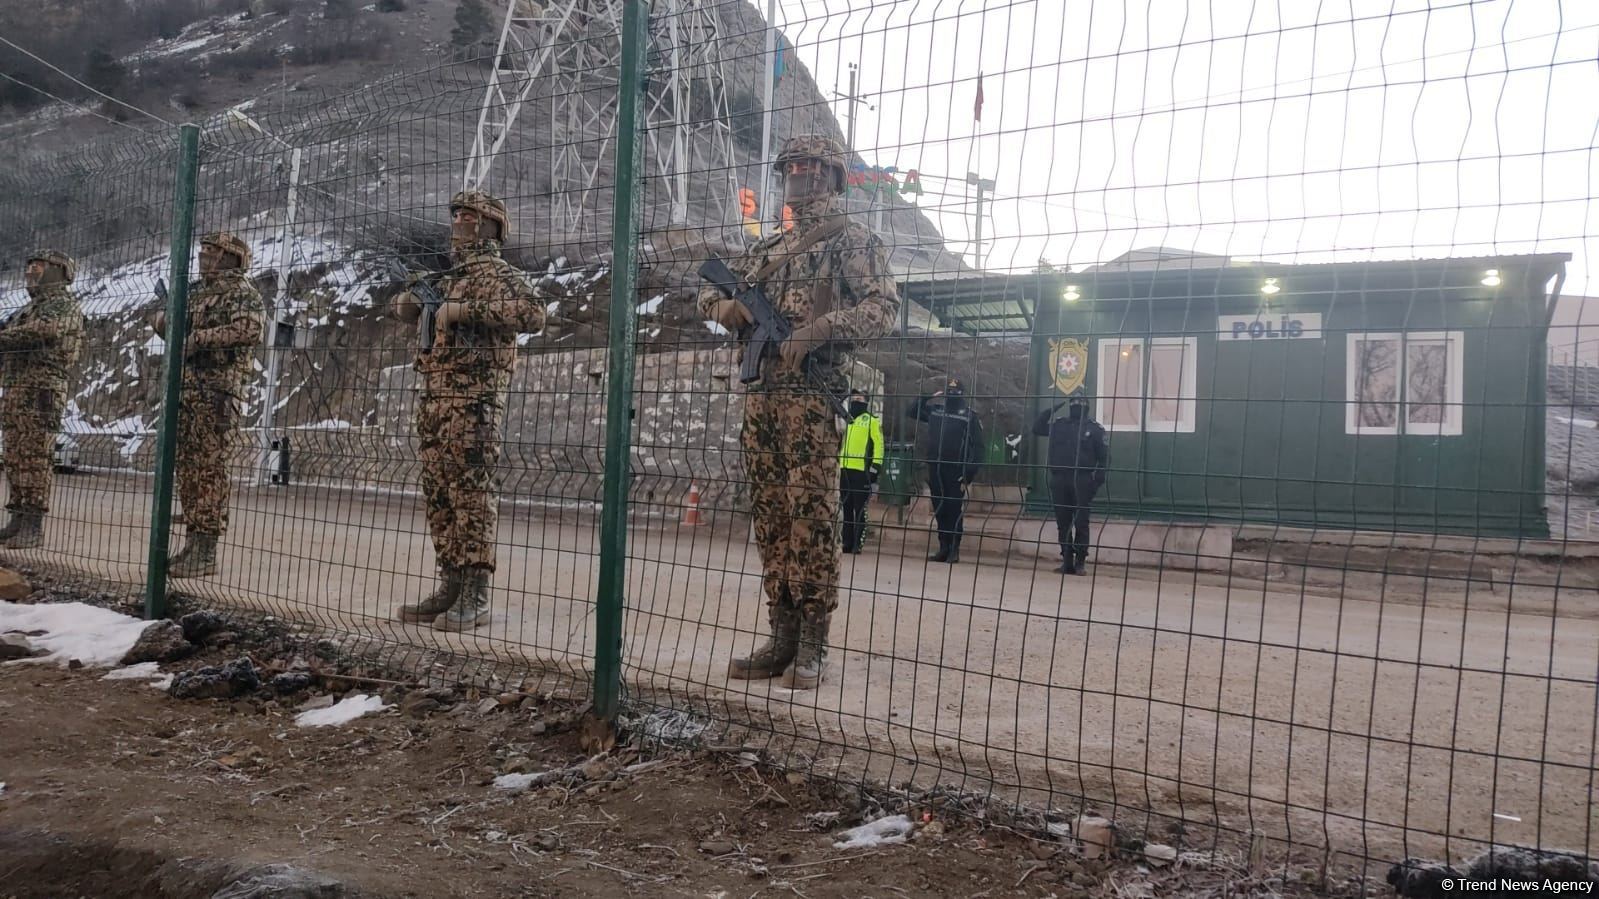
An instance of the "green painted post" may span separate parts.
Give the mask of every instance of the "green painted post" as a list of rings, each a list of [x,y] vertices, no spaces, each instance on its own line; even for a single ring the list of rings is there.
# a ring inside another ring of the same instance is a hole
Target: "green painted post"
[[[597,718],[613,724],[620,709],[622,634],[625,597],[628,510],[636,330],[637,250],[642,218],[639,204],[642,138],[639,123],[643,90],[647,19],[644,0],[626,0],[623,13],[613,218],[613,253],[610,312],[600,563],[597,599],[593,710]]]
[[[174,199],[174,214],[170,250],[170,283],[165,314],[167,326],[162,412],[157,439],[146,584],[145,612],[147,619],[165,617],[169,544],[178,418],[182,383],[183,355],[187,326],[187,298],[198,167],[199,128],[191,123],[180,127],[177,178]]]

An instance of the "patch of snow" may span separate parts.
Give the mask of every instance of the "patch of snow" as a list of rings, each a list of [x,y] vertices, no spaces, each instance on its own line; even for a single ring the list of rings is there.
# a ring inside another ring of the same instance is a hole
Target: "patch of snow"
[[[635,728],[647,737],[672,742],[689,741],[703,733],[710,726],[707,722],[681,710],[658,709],[646,715],[634,724]]]
[[[103,676],[101,680],[131,680],[156,678],[160,676],[159,663],[154,661],[149,661],[114,669]]]
[[[545,775],[541,774],[525,774],[517,773],[497,776],[494,780],[492,785],[494,789],[510,792],[521,792],[527,790],[535,780]]]
[[[719,323],[714,321],[707,320],[702,323],[711,333],[720,336],[731,336],[731,332]]]
[[[364,694],[357,694],[347,697],[329,708],[307,711],[296,716],[296,725],[302,727],[312,727],[335,726],[345,724],[371,712],[381,711],[391,707],[383,703],[381,697]]]
[[[174,675],[168,674],[160,678],[149,682],[148,686],[157,690],[165,692],[171,687],[174,679]]]
[[[639,304],[636,308],[637,314],[652,314],[657,312],[666,299],[666,294],[661,294],[643,303]]]
[[[1556,415],[1556,419],[1563,424],[1570,424],[1582,427],[1593,428],[1599,428],[1599,421],[1582,418],[1569,418],[1564,416]]]
[[[292,426],[291,430],[349,430],[352,426],[350,422],[334,419],[327,419],[312,424]]]
[[[878,819],[840,833],[833,844],[834,849],[862,849],[873,848],[883,845],[904,843],[914,826],[906,815],[901,814]]]
[[[0,600],[0,631],[46,631],[42,635],[29,638],[31,646],[48,651],[47,655],[31,659],[20,659],[8,664],[28,662],[48,662],[64,667],[74,659],[89,667],[112,667],[133,647],[149,622],[80,602],[24,605]]]

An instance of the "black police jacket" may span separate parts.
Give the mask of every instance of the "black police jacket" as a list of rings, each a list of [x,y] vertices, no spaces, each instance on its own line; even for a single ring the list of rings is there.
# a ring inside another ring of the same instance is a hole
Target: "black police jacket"
[[[964,403],[957,409],[948,408],[944,398],[922,397],[913,402],[909,414],[927,424],[921,445],[921,457],[932,463],[946,464],[965,463],[965,479],[969,482],[973,481],[982,463],[985,449],[981,419]]]
[[[1041,413],[1035,421],[1033,431],[1035,435],[1048,437],[1048,465],[1051,470],[1093,472],[1097,481],[1103,481],[1108,461],[1108,449],[1105,428],[1086,414],[1078,418],[1064,417],[1051,419],[1052,415],[1061,407],[1057,406]]]

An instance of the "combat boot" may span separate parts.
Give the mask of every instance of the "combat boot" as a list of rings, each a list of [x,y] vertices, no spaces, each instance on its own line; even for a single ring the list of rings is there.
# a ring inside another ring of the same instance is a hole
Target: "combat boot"
[[[214,575],[217,571],[216,544],[218,539],[217,535],[194,533],[188,535],[186,547],[169,564],[168,576],[174,578],[188,578]]]
[[[951,541],[943,535],[939,535],[939,547],[938,551],[928,557],[928,561],[942,563],[949,561],[951,550]]]
[[[462,573],[457,600],[447,611],[435,618],[433,625],[435,630],[450,632],[460,632],[474,629],[486,623],[490,617],[488,596],[490,571],[474,568]]]
[[[460,594],[462,581],[462,573],[459,569],[447,568],[442,570],[440,580],[435,590],[418,603],[404,604],[398,609],[397,618],[401,622],[416,623],[430,622],[454,606]]]
[[[29,510],[20,510],[14,514],[12,523],[16,525],[16,529],[5,542],[6,547],[18,549],[39,547],[42,543],[42,524],[44,516],[42,512]]]
[[[782,675],[796,656],[800,625],[798,611],[791,607],[780,605],[768,605],[768,616],[771,632],[766,642],[757,648],[749,657],[735,658],[729,663],[728,678],[742,680],[775,678]]]
[[[792,664],[784,675],[781,682],[784,687],[795,690],[813,690],[821,683],[828,646],[830,616],[825,616],[818,621],[801,620],[798,649]]]

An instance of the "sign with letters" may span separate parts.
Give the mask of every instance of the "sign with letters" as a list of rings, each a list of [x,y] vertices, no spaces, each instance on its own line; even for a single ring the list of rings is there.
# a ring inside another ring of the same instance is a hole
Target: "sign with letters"
[[[1320,313],[1262,311],[1254,315],[1219,316],[1217,329],[1219,342],[1250,342],[1285,339],[1322,339],[1322,317]]]

